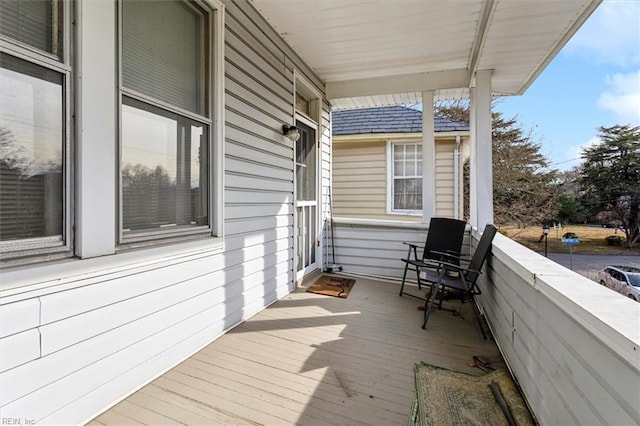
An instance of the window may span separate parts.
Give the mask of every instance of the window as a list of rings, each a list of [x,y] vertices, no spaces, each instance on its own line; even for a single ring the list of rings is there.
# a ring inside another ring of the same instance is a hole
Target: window
[[[422,143],[391,143],[390,164],[390,173],[391,177],[390,182],[390,193],[391,211],[396,212],[415,212],[422,211]]]
[[[53,55],[62,59],[63,33],[63,1],[59,0],[1,0],[0,5],[0,34],[12,40]]]
[[[69,163],[68,159],[70,126],[69,84],[71,76],[70,60],[63,55],[64,35],[63,2],[50,0],[25,1],[3,0],[0,4],[0,133],[0,249],[3,261],[38,254],[70,254],[70,248]]]
[[[175,0],[162,2],[122,1],[122,16],[121,143],[120,155],[121,211],[120,225],[122,242],[160,238],[211,231],[209,190],[210,186],[210,108],[208,55],[210,43],[209,14],[199,3]]]

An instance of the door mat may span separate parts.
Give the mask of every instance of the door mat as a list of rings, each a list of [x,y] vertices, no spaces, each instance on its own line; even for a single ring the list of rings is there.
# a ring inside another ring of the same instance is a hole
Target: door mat
[[[504,369],[499,369],[482,376],[474,376],[421,363],[415,365],[415,379],[416,393],[409,421],[410,426],[421,425],[535,425],[533,419],[508,371]]]
[[[331,296],[335,297],[346,298],[354,285],[356,280],[354,279],[345,278],[323,275],[315,282],[307,288],[307,292]]]

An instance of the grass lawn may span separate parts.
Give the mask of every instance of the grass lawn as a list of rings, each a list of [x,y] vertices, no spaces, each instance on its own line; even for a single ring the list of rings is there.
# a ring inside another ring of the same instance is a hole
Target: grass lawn
[[[580,241],[578,244],[573,246],[573,253],[578,254],[604,254],[627,255],[640,255],[640,248],[637,243],[632,251],[624,247],[608,246],[604,238],[610,235],[619,235],[625,237],[624,231],[605,228],[595,226],[575,225],[569,225],[560,230],[550,229],[548,236],[548,252],[553,253],[569,253],[569,247],[561,242],[562,235],[567,232],[573,232],[579,237]],[[542,233],[542,227],[530,227],[518,229],[517,227],[500,227],[501,232],[516,241],[535,251],[540,252],[544,252],[544,240],[540,241]]]

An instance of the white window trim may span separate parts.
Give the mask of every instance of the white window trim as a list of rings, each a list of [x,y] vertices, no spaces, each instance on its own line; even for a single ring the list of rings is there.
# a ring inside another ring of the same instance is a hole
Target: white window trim
[[[394,190],[394,168],[393,145],[398,144],[419,144],[422,142],[417,139],[404,139],[400,140],[388,140],[386,147],[386,168],[387,174],[386,178],[387,184],[387,214],[391,215],[406,216],[422,216],[423,212],[422,210],[402,210],[393,208]],[[422,162],[424,168],[424,152]],[[422,174],[423,178],[424,180],[424,174]]]
[[[209,33],[208,69],[209,90],[208,97],[210,114],[206,117],[188,112],[154,99],[150,105],[165,107],[170,111],[207,124],[209,128],[208,193],[209,206],[208,210],[209,225],[205,227],[197,227],[180,230],[171,230],[148,232],[136,232],[126,236],[122,228],[122,187],[120,167],[120,156],[122,151],[121,130],[117,134],[119,156],[116,160],[116,169],[118,202],[116,206],[117,222],[116,226],[117,238],[117,250],[143,245],[151,245],[176,240],[187,239],[199,236],[223,237],[224,147],[224,13],[222,3],[216,0],[192,0],[208,10],[207,17]],[[122,69],[118,66],[118,111],[123,107],[122,96],[127,96],[144,101],[145,96],[136,93],[122,86]],[[118,56],[122,56],[122,14],[119,10],[117,31],[119,43]],[[121,129],[121,119],[117,128]]]
[[[211,124],[210,133],[210,155],[213,156],[209,166],[214,169],[210,172],[209,197],[209,216],[212,236],[221,239],[224,235],[224,204],[225,136],[224,130],[225,124],[225,87],[224,83],[225,77],[225,48],[225,25],[224,18],[225,14],[223,1],[218,0],[203,0],[211,9],[211,34],[213,41],[210,45],[211,52],[209,68],[210,93],[211,97],[210,106],[211,110],[210,115]],[[217,244],[222,244],[220,239]]]
[[[56,245],[55,251],[32,240],[16,241],[15,245],[28,250],[30,257],[1,264],[2,274],[13,277],[5,283],[20,292],[22,287],[29,287],[39,281],[44,289],[56,284],[38,276],[35,271],[41,271],[46,275],[53,271],[85,271],[89,264],[117,266],[124,263],[153,258],[161,253],[182,256],[197,252],[218,252],[224,249],[224,121],[224,4],[217,0],[200,0],[209,10],[212,41],[209,54],[210,90],[210,151],[209,218],[211,231],[208,238],[184,236],[168,245],[156,240],[153,246],[143,243],[131,244],[126,247],[117,245],[119,203],[116,196],[119,190],[117,179],[119,167],[117,161],[119,95],[118,84],[118,2],[64,2],[64,18],[65,30],[63,62],[47,55],[34,59],[33,49],[0,35],[0,49],[22,59],[28,59],[42,66],[58,68],[60,72],[66,72],[65,151],[65,240],[68,244],[63,246],[60,237],[46,239],[46,245]],[[130,247],[148,246],[144,251],[123,252],[116,257],[107,256]],[[16,279],[26,270],[18,265],[38,262],[28,270],[35,273]],[[76,260],[52,261],[75,254]],[[71,31],[71,18],[74,14],[75,30]],[[0,288],[7,288],[3,279]],[[90,262],[82,259],[96,258]]]
[[[316,241],[319,243],[322,239],[322,225],[324,218],[324,195],[322,191],[322,183],[323,179],[322,172],[323,153],[321,141],[322,125],[322,104],[323,94],[296,68],[294,68],[293,75],[293,81],[292,106],[293,107],[292,122],[294,123],[299,120],[316,129],[316,184],[317,203],[316,212]],[[297,209],[294,207],[294,263],[293,267],[296,280],[303,278],[307,274],[318,268],[323,264],[324,254],[322,244],[316,244],[315,262],[301,271],[297,271],[297,261],[298,247],[297,228],[298,218]],[[300,94],[304,97],[309,99],[310,103],[309,108],[309,116],[296,110],[296,94]],[[295,148],[292,157],[292,165],[294,172],[294,198],[297,186],[295,169],[296,171],[296,167]]]
[[[0,35],[0,51],[25,61],[62,74],[63,86],[63,95],[62,99],[64,104],[63,116],[62,167],[62,189],[63,195],[62,210],[62,234],[58,236],[53,236],[6,241],[0,242],[0,267],[64,258],[73,255],[74,243],[73,225],[74,221],[74,194],[72,161],[73,143],[72,118],[73,114],[72,83],[72,33],[71,16],[72,8],[68,2],[62,2],[62,56],[58,57],[50,53],[44,52],[19,41]]]
[[[78,148],[76,158],[76,253],[81,259],[113,254],[118,250],[145,244],[118,245],[119,223],[118,183],[119,169],[117,152],[120,100],[118,81],[118,7],[118,2],[76,2],[77,25],[76,42],[77,46],[76,101],[77,108],[76,131]],[[209,68],[212,93],[210,103],[210,152],[212,156],[210,161],[209,214],[212,233],[218,238],[209,238],[212,245],[219,246],[223,235],[224,141],[224,5],[216,0],[202,0],[209,9],[212,39]],[[191,239],[187,235],[185,245]],[[104,16],[112,16],[111,21]]]

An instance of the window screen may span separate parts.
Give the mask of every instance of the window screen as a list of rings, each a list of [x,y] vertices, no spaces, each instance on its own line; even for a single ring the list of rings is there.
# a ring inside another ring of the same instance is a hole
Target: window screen
[[[63,196],[62,161],[64,148],[63,95],[63,76],[56,72],[5,54],[0,54],[0,143],[0,241],[53,236],[63,234]]]
[[[296,142],[296,180],[297,192],[296,196],[298,201],[307,201],[316,200],[316,149],[315,130],[301,122],[297,120],[296,125],[300,131],[301,136]]]
[[[176,227],[208,225],[207,180],[207,153],[208,127],[195,121],[162,110],[143,103],[125,98],[122,113],[122,182],[123,228],[124,232]]]

